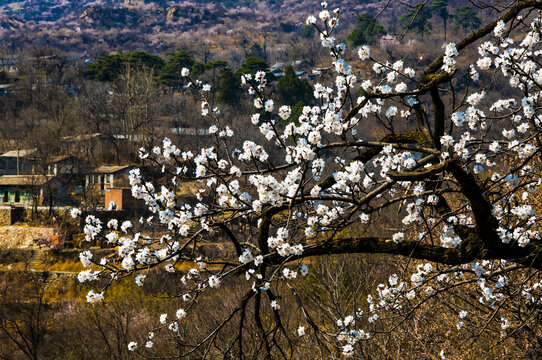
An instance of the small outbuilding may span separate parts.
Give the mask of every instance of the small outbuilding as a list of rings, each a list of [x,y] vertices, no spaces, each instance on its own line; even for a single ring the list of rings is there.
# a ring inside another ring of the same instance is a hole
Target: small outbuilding
[[[105,201],[104,208],[110,210],[129,210],[142,209],[146,207],[144,201],[136,199],[132,196],[131,189],[127,187],[120,187],[118,188],[110,188],[105,191]]]

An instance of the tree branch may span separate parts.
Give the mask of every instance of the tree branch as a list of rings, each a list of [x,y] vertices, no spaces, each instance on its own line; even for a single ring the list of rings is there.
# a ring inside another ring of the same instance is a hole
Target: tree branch
[[[454,266],[465,264],[478,260],[506,260],[537,269],[542,269],[542,258],[538,256],[540,250],[535,244],[523,247],[513,244],[501,244],[497,247],[491,249],[485,248],[483,242],[474,229],[469,232],[463,232],[464,239],[458,247],[450,248],[409,240],[396,243],[392,239],[384,237],[337,238],[321,243],[307,245],[302,255],[291,258],[291,261],[314,256],[361,253],[366,254],[384,254],[397,255]],[[283,262],[284,258],[275,253],[265,260],[274,264]]]

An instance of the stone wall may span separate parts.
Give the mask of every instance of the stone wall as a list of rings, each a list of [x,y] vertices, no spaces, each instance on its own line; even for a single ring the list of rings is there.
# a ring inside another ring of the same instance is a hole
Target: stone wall
[[[37,210],[30,207],[25,207],[24,210],[23,222],[39,222],[50,223],[50,213],[48,208],[39,207]],[[70,213],[71,208],[53,208],[53,215],[57,221],[54,221],[58,224],[70,225],[78,227],[81,225],[81,218],[73,218]]]
[[[11,207],[0,207],[0,226],[7,226],[11,225]]]

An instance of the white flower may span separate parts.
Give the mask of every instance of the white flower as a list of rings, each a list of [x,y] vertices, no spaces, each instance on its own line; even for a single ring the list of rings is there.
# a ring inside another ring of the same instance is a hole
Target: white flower
[[[124,221],[121,225],[121,229],[124,233],[128,232],[126,231],[133,226],[131,222],[129,221]]]
[[[279,310],[280,308],[280,306],[276,300],[272,300],[274,301],[271,301],[271,307],[275,310]]]
[[[287,120],[290,117],[291,113],[291,109],[289,106],[285,105],[284,105],[279,108],[279,115],[283,120]]]
[[[77,208],[73,208],[70,212],[70,213],[73,219],[74,218],[75,218],[81,215],[82,214],[81,210]]]
[[[497,141],[495,141],[491,143],[489,147],[489,150],[496,153],[497,152],[499,151],[501,147]]]
[[[459,321],[456,325],[456,326],[458,330],[462,328],[464,326],[464,322],[463,321]]]
[[[132,343],[131,341],[128,345],[128,350],[130,351],[134,351],[137,347],[137,343],[132,341]]]
[[[299,336],[304,336],[305,334],[305,327],[303,326],[299,326],[297,332]]]
[[[473,81],[478,81],[479,79],[479,74],[476,70],[472,64],[469,66],[470,70],[470,76]]]
[[[453,137],[449,135],[443,135],[440,140],[441,144],[445,147],[449,147],[453,145],[454,141]]]
[[[443,59],[443,70],[449,73],[453,72],[454,71],[456,67],[455,66],[456,62],[454,57],[458,56],[458,52],[456,48],[455,43],[449,43],[446,48],[445,55]]]
[[[405,63],[401,60],[399,60],[395,62],[392,66],[392,68],[396,71],[402,71],[404,64]]]
[[[245,264],[254,260],[254,258],[250,249],[246,248],[244,251],[239,257],[239,261],[244,264]]]
[[[265,111],[268,112],[272,112],[274,108],[274,103],[272,99],[268,99],[270,100],[265,101]]]
[[[406,91],[407,89],[407,85],[405,83],[401,82],[402,83],[397,84],[395,88],[395,90],[397,93],[401,93]]]
[[[474,93],[470,95],[467,99],[467,101],[470,105],[474,106],[478,105],[481,100],[485,97],[486,93],[485,92],[482,92],[478,93]]]
[[[171,323],[168,327],[170,331],[171,330],[173,332],[177,332],[178,330],[178,326],[177,322],[175,322]]]
[[[445,55],[448,56],[458,56],[458,51],[457,51],[455,43],[450,43],[446,46]]]
[[[107,224],[107,226],[108,228],[116,230],[118,227],[118,221],[115,219],[111,219]]]
[[[186,312],[183,308],[177,310],[176,315],[177,319],[181,319],[185,317],[186,316]]]
[[[319,14],[320,19],[324,21],[327,21],[330,17],[329,11],[325,10],[322,10]]]
[[[346,344],[348,345],[344,345],[342,350],[342,354],[347,357],[350,357],[354,355],[354,349],[352,345],[350,344]]]
[[[181,72],[181,76],[183,77],[187,77],[188,76],[190,72],[189,69],[185,68],[182,68]]]
[[[369,58],[370,56],[370,49],[368,46],[364,45],[360,47],[358,51],[358,55],[361,60],[365,60]]]
[[[315,24],[316,22],[316,17],[311,15],[307,17],[306,22],[307,25]]]
[[[402,242],[404,239],[404,233],[402,232],[398,232],[393,235],[392,240],[396,243]]]
[[[208,279],[209,286],[212,288],[218,287],[220,284],[220,280],[217,276],[213,275]]]
[[[477,60],[477,65],[480,69],[485,70],[489,70],[490,67],[492,62],[491,59],[492,58],[486,57],[482,58]]]
[[[464,310],[462,310],[459,312],[459,316],[462,320],[463,319],[467,316],[468,312]]]
[[[494,29],[494,33],[496,37],[501,37],[506,29],[505,24],[503,20],[499,20],[495,28]]]
[[[167,320],[167,314],[162,314],[160,317],[160,323],[162,324],[166,324]]]
[[[397,107],[395,106],[390,106],[386,112],[386,117],[390,118],[396,115],[397,115],[398,111]]]
[[[259,255],[255,257],[254,261],[254,265],[257,266],[261,264],[262,262],[263,264],[263,256],[261,255]]]
[[[92,290],[90,290],[86,297],[87,302],[91,303],[95,303],[101,301],[103,301],[104,297],[102,292],[98,293],[96,293]]]
[[[375,63],[372,68],[375,73],[380,74],[383,70],[383,66],[378,63]]]
[[[297,272],[295,271],[293,271],[287,268],[284,268],[283,271],[283,276],[287,279],[295,279],[297,276]]]
[[[79,257],[81,262],[84,267],[91,267],[93,264],[91,260],[93,256],[91,252],[89,251],[85,251],[81,253],[80,252]]]
[[[141,286],[143,286],[143,281],[144,281],[146,277],[147,276],[143,274],[139,274],[135,277],[135,281],[136,285]]]

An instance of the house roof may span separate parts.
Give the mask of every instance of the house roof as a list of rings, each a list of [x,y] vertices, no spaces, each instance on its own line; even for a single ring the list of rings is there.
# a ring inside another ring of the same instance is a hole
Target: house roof
[[[110,174],[118,172],[132,167],[131,165],[123,165],[119,166],[111,165],[102,165],[92,170],[91,173],[108,174]]]
[[[103,136],[103,134],[101,133],[92,133],[90,134],[85,134],[69,136],[66,136],[62,138],[65,141],[73,142],[91,140]]]
[[[72,155],[68,155],[67,154],[63,155],[53,156],[54,157],[50,158],[48,162],[51,163],[55,163],[60,162],[67,159],[73,158],[74,160],[79,158]]]
[[[175,134],[181,135],[198,136],[202,136],[211,135],[208,129],[209,128],[186,128],[178,127],[176,128],[171,128],[171,132]]]
[[[4,185],[4,186],[8,185],[14,186],[18,185],[23,186],[41,186],[54,178],[53,176],[35,175],[4,175],[0,177],[0,185]]]
[[[31,155],[38,151],[36,150],[38,149],[34,148],[32,149],[24,149],[14,150],[8,151],[0,155],[0,157],[26,157]]]

